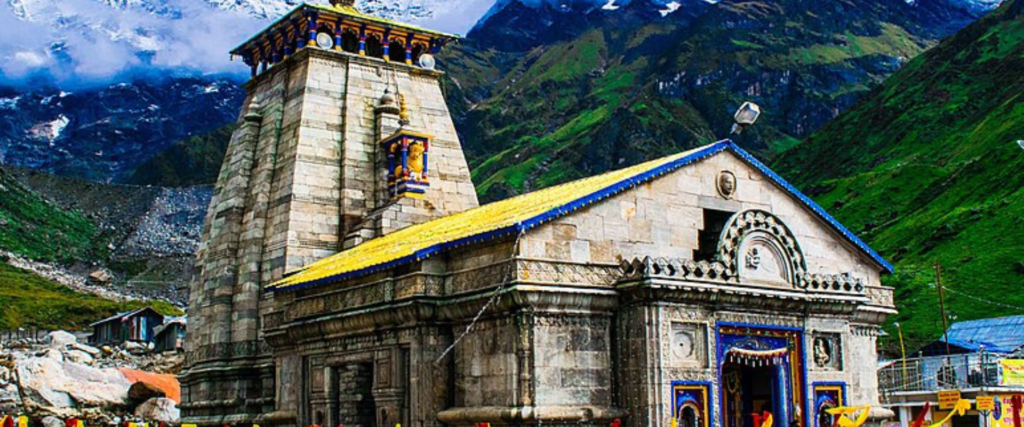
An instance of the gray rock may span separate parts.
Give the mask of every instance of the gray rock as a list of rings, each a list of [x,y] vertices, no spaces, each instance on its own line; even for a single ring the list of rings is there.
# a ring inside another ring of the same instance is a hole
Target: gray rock
[[[40,352],[36,354],[36,357],[43,358],[47,358],[52,359],[58,362],[62,362],[64,359],[63,353],[59,350],[55,348],[50,348]]]
[[[131,341],[128,341],[124,343],[123,342],[122,347],[130,353],[135,354],[147,352],[147,348],[144,344]]]
[[[83,351],[77,350],[70,350],[65,353],[65,356],[69,361],[80,364],[90,365],[93,363],[94,359],[90,354]]]
[[[16,413],[20,411],[23,403],[18,388],[16,384],[10,383],[0,387],[0,410],[4,413]]]
[[[60,362],[48,357],[23,359],[16,364],[16,370],[24,403],[29,406],[52,408],[69,408],[74,406],[70,396],[65,392],[54,389],[53,384],[62,384],[66,382]]]
[[[60,419],[56,417],[52,416],[48,416],[43,418],[42,422],[44,427],[64,427],[64,422]]]
[[[79,343],[71,344],[70,348],[88,353],[90,355],[93,357],[99,356],[102,352],[100,349],[87,345]]]
[[[77,338],[72,334],[65,331],[54,331],[46,335],[45,342],[52,347],[59,348],[63,348],[72,344],[77,343]]]
[[[173,400],[166,398],[154,398],[146,401],[137,407],[134,413],[136,416],[144,420],[151,421],[162,422],[170,424],[177,424],[180,420],[180,411]]]

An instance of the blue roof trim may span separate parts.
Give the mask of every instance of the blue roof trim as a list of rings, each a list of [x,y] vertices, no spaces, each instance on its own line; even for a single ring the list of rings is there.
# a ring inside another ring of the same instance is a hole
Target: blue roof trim
[[[325,284],[374,273],[408,263],[421,260],[441,252],[458,247],[490,240],[499,237],[521,233],[607,198],[693,163],[727,150],[731,150],[749,164],[768,176],[773,181],[799,200],[816,214],[859,248],[867,253],[889,273],[893,273],[893,266],[827,213],[816,203],[769,169],[750,154],[729,140],[724,140],[710,145],[699,151],[626,179],[530,218],[510,226],[474,235],[450,242],[437,244],[418,251],[413,255],[400,258],[374,266],[295,285],[279,287],[276,291],[291,291]]]
[[[797,198],[807,207],[857,247],[865,252],[888,273],[894,273],[894,267],[853,233],[840,223],[815,202],[794,187],[750,154],[731,141],[726,141],[730,149],[751,165],[769,177],[778,185]]]

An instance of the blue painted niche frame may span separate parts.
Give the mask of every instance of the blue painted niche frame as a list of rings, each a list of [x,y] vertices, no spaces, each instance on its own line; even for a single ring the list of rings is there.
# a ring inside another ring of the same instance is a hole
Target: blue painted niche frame
[[[829,381],[825,382],[816,382],[812,383],[812,414],[814,418],[814,427],[831,427],[831,425],[825,426],[821,426],[818,412],[820,405],[820,393],[834,392],[838,395],[838,399],[836,399],[835,406],[845,406],[847,402],[847,383],[839,381]]]
[[[683,404],[687,403],[685,394],[680,397],[680,393],[694,392],[699,393],[702,398],[702,402],[697,402],[704,407],[700,408],[703,412],[702,420],[700,427],[714,427],[714,406],[712,390],[712,383],[708,381],[699,381],[677,380],[671,382],[672,417],[678,419]]]

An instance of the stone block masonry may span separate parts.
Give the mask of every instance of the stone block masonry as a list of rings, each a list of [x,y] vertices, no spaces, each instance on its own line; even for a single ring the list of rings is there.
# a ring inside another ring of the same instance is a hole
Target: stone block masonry
[[[250,423],[274,406],[274,364],[260,333],[262,287],[291,271],[338,252],[344,248],[407,226],[478,206],[467,165],[439,86],[441,73],[335,51],[304,49],[246,83],[248,96],[219,175],[198,255],[198,275],[192,286],[188,340],[189,359],[182,378],[186,394],[185,418],[201,424],[224,424],[229,413],[232,421]],[[429,178],[435,187],[462,189],[454,192],[430,191],[423,200],[387,200],[382,197],[386,185],[377,145],[383,131],[397,131],[397,117],[379,117],[374,111],[386,89],[405,96],[411,113],[409,127],[433,135]]]

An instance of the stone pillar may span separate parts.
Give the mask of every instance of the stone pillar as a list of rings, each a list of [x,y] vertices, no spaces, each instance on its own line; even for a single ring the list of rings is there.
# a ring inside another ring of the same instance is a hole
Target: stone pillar
[[[449,406],[451,371],[452,353],[443,359],[439,358],[452,342],[451,332],[449,328],[434,326],[420,326],[415,329],[414,338],[409,349],[408,371],[409,375],[404,384],[405,389],[410,393],[408,400],[410,407],[409,426],[438,427],[445,426],[437,418],[437,414]]]
[[[657,307],[646,305],[635,305],[622,308],[617,314],[617,327],[615,345],[618,388],[619,392],[617,406],[626,409],[630,415],[625,424],[632,427],[660,425],[658,397],[661,389],[656,372],[660,369],[659,344],[661,340],[657,325],[658,311]]]
[[[373,399],[376,407],[377,425],[383,427],[389,427],[403,422],[407,414],[403,413],[404,394],[407,389],[400,386],[407,384],[406,371],[403,367],[407,364],[402,359],[400,350],[395,348],[377,351],[374,372]]]

